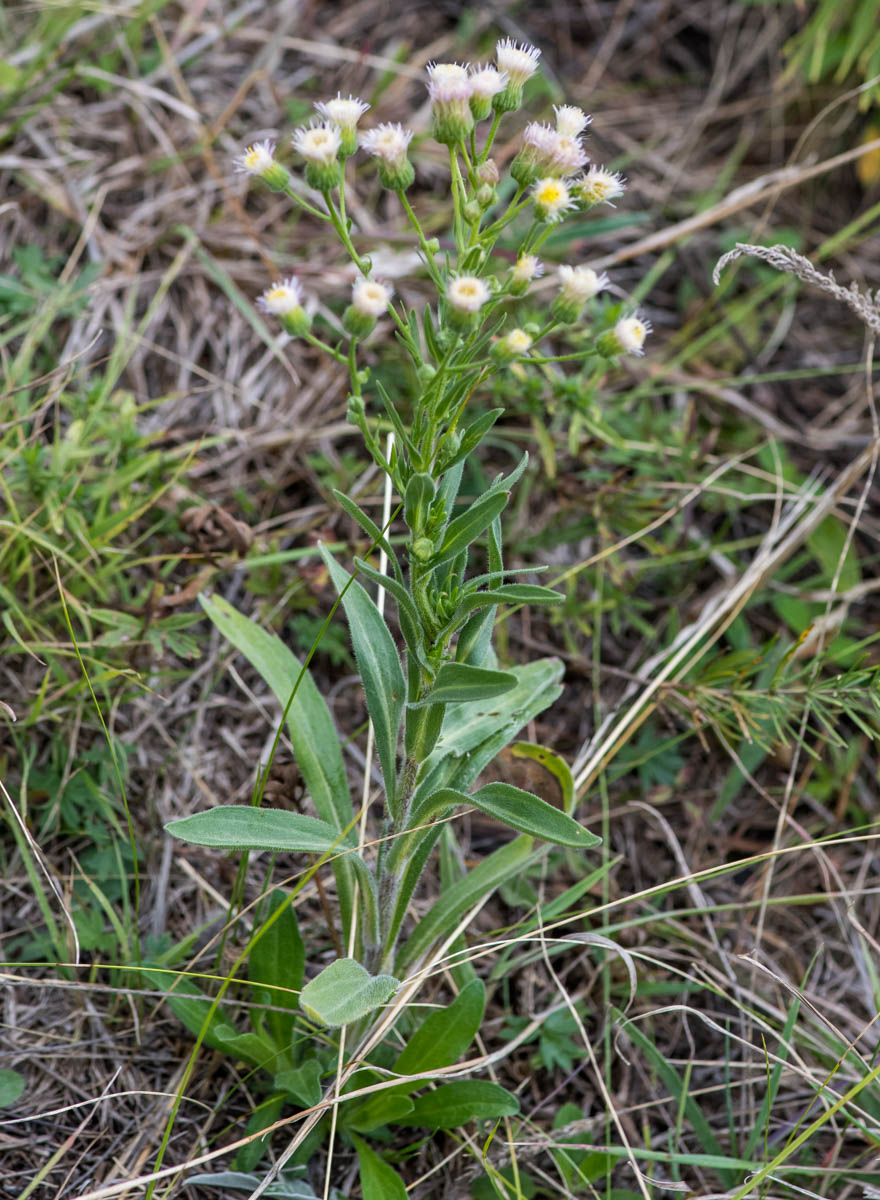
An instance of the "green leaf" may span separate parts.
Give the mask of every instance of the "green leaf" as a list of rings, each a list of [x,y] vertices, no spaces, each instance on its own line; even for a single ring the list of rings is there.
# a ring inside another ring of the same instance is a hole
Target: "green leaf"
[[[476,1119],[495,1119],[516,1114],[520,1110],[516,1097],[498,1085],[489,1081],[475,1080],[457,1080],[440,1086],[415,1099],[413,1112],[399,1121],[401,1125],[426,1127],[432,1129],[447,1129],[456,1127]]]
[[[245,1129],[245,1136],[250,1136],[268,1127],[280,1118],[284,1100],[284,1095],[276,1095],[263,1102],[252,1112]],[[254,1169],[267,1150],[270,1142],[270,1135],[258,1138],[241,1147],[236,1154],[232,1165],[237,1171],[247,1172]]]
[[[366,1133],[391,1123],[395,1123],[413,1111],[414,1105],[412,1100],[396,1092],[385,1090],[369,1097],[363,1102],[351,1107],[347,1105],[341,1110],[340,1123],[343,1129]]]
[[[404,500],[404,513],[406,524],[416,537],[422,534],[428,522],[430,512],[430,508],[435,496],[435,484],[433,478],[425,473],[414,473],[407,485]]]
[[[511,752],[514,757],[528,758],[539,763],[556,778],[562,791],[563,811],[572,816],[577,802],[573,775],[570,766],[561,756],[541,745],[524,742],[516,742],[511,745]]]
[[[407,1200],[407,1191],[399,1175],[364,1142],[360,1138],[352,1136],[358,1154],[361,1188],[363,1200]]]
[[[0,1108],[14,1105],[24,1092],[25,1082],[24,1077],[16,1071],[11,1069],[0,1069]]]
[[[440,547],[430,561],[429,565],[435,567],[465,551],[486,529],[506,506],[509,496],[506,491],[489,492],[475,502],[461,515],[450,521]]]
[[[463,988],[453,1002],[445,1008],[431,1013],[413,1034],[392,1068],[395,1073],[409,1075],[432,1071],[455,1064],[467,1050],[480,1027],[486,1004],[485,986],[480,979],[474,979]]]
[[[290,1096],[298,1103],[310,1108],[321,1100],[321,1067],[316,1058],[308,1058],[299,1067],[279,1070],[274,1076],[273,1085]]]
[[[371,539],[375,547],[383,550],[387,557],[394,567],[395,575],[398,580],[402,578],[397,558],[392,546],[380,529],[364,511],[349,497],[336,489],[332,489],[332,494],[342,507]]]
[[[325,822],[305,815],[284,810],[254,808],[247,805],[225,805],[166,823],[165,829],[174,836],[195,844],[224,850],[323,853],[339,847],[343,842],[337,830]]]
[[[155,987],[163,992],[166,1003],[186,1029],[210,1048],[225,1051],[225,1045],[217,1031],[231,1026],[232,1016],[219,1005],[215,1005],[213,1001],[203,996],[198,987],[189,979],[169,971],[144,969],[143,975]]]
[[[399,656],[392,637],[377,607],[360,584],[338,565],[324,546],[320,550],[339,594],[347,617],[370,716],[373,723],[377,750],[380,758],[388,806],[393,817],[397,815],[396,791],[397,753],[400,727],[407,693],[407,688]]]
[[[293,1168],[292,1170],[282,1171],[279,1177],[267,1186],[263,1194],[276,1200],[317,1200],[316,1193],[302,1176],[302,1168]],[[205,1173],[187,1177],[186,1184],[221,1188],[225,1191],[234,1190],[253,1192],[261,1185],[262,1179],[259,1175],[236,1171],[225,1171],[212,1174]]]
[[[342,832],[353,823],[353,809],[338,736],[331,715],[310,674],[281,640],[241,614],[220,597],[209,598],[199,597],[202,607],[218,629],[251,663],[272,690],[282,707],[287,709],[287,726],[297,763],[320,818]],[[346,858],[338,858],[333,864],[345,938],[350,928],[353,891],[353,866]]]
[[[490,591],[478,591],[469,593],[463,600],[459,612],[469,612],[486,604],[504,603],[509,604],[557,604],[562,602],[564,597],[553,589],[536,585],[520,584],[500,585]]]
[[[267,928],[251,946],[248,958],[248,978],[254,984],[253,997],[256,1004],[265,1006],[270,1009],[265,1015],[268,1026],[279,1046],[283,1048],[290,1043],[295,1019],[292,1012],[275,1011],[279,1009],[297,1010],[298,994],[302,986],[305,958],[305,950],[294,909],[280,889],[275,889],[264,901],[257,913],[257,920]],[[252,1019],[260,1014],[256,1007],[252,1012]],[[275,920],[268,926],[268,921],[274,916]]]
[[[423,824],[438,812],[453,806],[468,804],[516,830],[553,843],[581,849],[589,849],[601,843],[601,838],[584,828],[570,816],[533,794],[503,782],[494,782],[486,785],[475,792],[467,794],[454,789],[442,789],[420,802],[413,810],[411,819],[413,826]]]
[[[517,677],[510,672],[490,670],[461,663],[447,662],[439,668],[433,687],[428,695],[419,705],[442,703],[470,703],[481,700],[490,700],[514,689],[517,684]]]
[[[491,854],[461,880],[443,893],[417,925],[398,953],[396,969],[401,972],[430,948],[437,939],[452,932],[462,915],[513,875],[522,870],[532,851],[533,839],[527,836],[520,836]]]
[[[342,958],[334,961],[303,988],[300,998],[301,1008],[311,1019],[323,1025],[338,1027],[359,1019],[387,1002],[400,986],[399,980],[389,975],[373,976],[353,958]]]

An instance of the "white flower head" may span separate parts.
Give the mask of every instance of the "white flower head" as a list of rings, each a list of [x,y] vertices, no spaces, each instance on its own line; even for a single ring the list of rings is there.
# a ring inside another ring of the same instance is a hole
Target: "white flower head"
[[[454,87],[458,85],[465,85],[469,87],[468,64],[448,63],[429,63],[427,69],[429,84],[441,87]]]
[[[635,355],[643,355],[643,347],[646,337],[653,330],[650,322],[636,314],[619,319],[614,328],[614,335],[622,351]]]
[[[580,266],[574,267],[563,265],[559,267],[558,274],[562,297],[566,300],[581,304],[590,299],[608,286],[610,281],[606,273],[599,274],[589,266]]]
[[[384,123],[361,134],[360,145],[369,154],[393,165],[399,164],[406,157],[409,144],[414,132],[403,128],[400,124]]]
[[[619,174],[611,172],[602,167],[592,166],[578,182],[576,190],[579,197],[589,204],[605,203],[612,204],[613,200],[622,195],[625,189],[625,182]]]
[[[386,312],[393,293],[391,287],[373,279],[362,278],[353,282],[352,303],[355,309],[364,316],[377,318]]]
[[[562,134],[557,131],[554,135],[551,158],[548,167],[564,176],[571,175],[587,163],[588,158],[578,138]]]
[[[579,107],[567,105],[557,106],[553,105],[556,116],[556,128],[558,133],[568,137],[575,138],[579,136],[591,121],[591,117],[585,114]]]
[[[472,97],[482,100],[490,100],[507,85],[507,75],[491,66],[486,66],[473,71],[469,78]]]
[[[249,145],[243,154],[235,159],[236,169],[240,172],[260,176],[269,171],[276,165],[274,154],[275,143],[270,140],[266,140]]]
[[[568,187],[561,179],[549,177],[538,181],[533,190],[533,201],[538,218],[550,223],[561,220],[565,213],[574,206]]]
[[[361,116],[370,108],[369,104],[357,98],[350,96],[344,99],[339,92],[336,98],[323,102],[316,103],[315,108],[327,123],[333,124],[344,130],[350,130],[356,127]]]
[[[341,131],[335,124],[325,123],[298,128],[294,133],[291,140],[294,149],[309,163],[317,165],[325,165],[335,162],[341,145]]]
[[[532,337],[524,330],[519,328],[515,328],[508,333],[503,340],[508,350],[515,355],[521,355],[526,353],[532,345],[533,341]]]
[[[512,271],[512,281],[517,284],[527,284],[533,280],[541,277],[544,271],[543,265],[535,255],[526,254],[519,257]]]
[[[447,289],[447,300],[454,309],[461,313],[476,313],[489,298],[489,289],[485,282],[477,276],[469,275],[459,275],[450,280]]]
[[[288,278],[275,283],[263,293],[257,300],[257,306],[262,311],[272,315],[280,317],[290,314],[303,307],[303,295],[301,285],[295,277]]]
[[[540,122],[528,122],[523,131],[523,146],[533,153],[541,160],[548,160],[553,154],[558,134],[548,125]]]
[[[509,37],[496,43],[496,62],[498,70],[506,74],[511,85],[520,88],[537,71],[541,50],[528,44],[519,45]]]

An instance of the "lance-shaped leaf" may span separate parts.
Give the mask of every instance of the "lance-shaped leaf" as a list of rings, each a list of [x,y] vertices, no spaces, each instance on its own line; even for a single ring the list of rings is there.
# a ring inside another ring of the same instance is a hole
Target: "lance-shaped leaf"
[[[294,908],[282,889],[274,889],[262,903],[256,912],[257,930],[248,957],[248,977],[253,985],[254,1006],[251,1010],[252,1022],[261,1020],[260,1009],[265,1006],[265,1020],[277,1044],[282,1047],[289,1045],[295,1019],[293,1013],[298,1003],[298,994],[303,982],[305,951]]]
[[[445,469],[463,461],[480,443],[484,437],[505,410],[500,407],[488,411],[476,419],[463,431],[459,448],[446,464]]]
[[[432,1071],[455,1064],[467,1050],[480,1027],[486,1004],[485,984],[479,979],[474,979],[464,987],[454,1001],[445,1008],[431,1013],[412,1035],[394,1064],[393,1071],[398,1074],[411,1075]]]
[[[601,843],[601,839],[583,827],[570,816],[533,794],[503,782],[494,782],[468,794],[450,788],[442,789],[420,801],[413,809],[411,820],[413,826],[424,824],[437,813],[454,806],[468,804],[516,830],[556,844],[587,850]]]
[[[429,949],[436,940],[452,933],[461,917],[471,908],[524,867],[532,852],[533,838],[522,835],[495,851],[457,883],[443,893],[417,925],[398,953],[396,968],[401,973]]]
[[[388,806],[392,816],[397,816],[396,786],[398,738],[407,689],[399,656],[388,628],[377,607],[360,584],[338,565],[325,547],[321,546],[321,553],[341,598],[349,624],[353,645],[365,692],[368,710],[372,721],[384,780]]]
[[[466,550],[487,528],[506,506],[509,496],[505,490],[488,493],[472,504],[464,513],[450,521],[441,544],[430,561],[430,566],[438,566]]]
[[[282,641],[233,608],[228,602],[217,596],[212,598],[200,597],[202,607],[218,629],[251,663],[271,689],[282,707],[287,709],[287,726],[297,763],[320,818],[341,832],[353,822],[353,811],[339,740],[331,715],[311,676]],[[350,928],[353,891],[352,867],[344,858],[333,863],[345,936]]]
[[[489,1120],[516,1114],[520,1109],[516,1097],[498,1085],[485,1080],[457,1080],[440,1086],[415,1099],[412,1112],[398,1119],[399,1124],[409,1126],[420,1126],[432,1129],[443,1129],[454,1128],[471,1120],[482,1119]]]
[[[224,805],[166,823],[165,829],[174,836],[197,845],[232,851],[304,852],[322,854],[343,844],[339,834],[329,823],[312,817],[284,810],[257,808],[246,805]]]
[[[351,498],[333,488],[332,494],[344,509],[371,539],[375,547],[382,549],[393,567],[396,580],[402,580],[402,575],[396,554],[393,548],[382,531],[362,509]]]
[[[490,700],[514,689],[517,684],[517,677],[511,672],[491,670],[455,662],[442,664],[437,673],[433,687],[427,697],[416,707],[428,704],[449,703],[468,703],[481,700]]]
[[[382,1159],[362,1140],[354,1136],[353,1140],[357,1151],[358,1157],[361,1189],[363,1200],[407,1200],[408,1194],[403,1181],[394,1169]]]
[[[304,987],[300,997],[300,1004],[306,1015],[320,1024],[333,1027],[345,1025],[359,1019],[387,1002],[399,988],[399,980],[390,975],[372,975],[354,958],[342,958],[334,961]]]
[[[416,536],[422,535],[429,518],[430,508],[435,496],[436,489],[433,478],[429,474],[417,472],[410,479],[405,492],[404,514],[406,523]]]

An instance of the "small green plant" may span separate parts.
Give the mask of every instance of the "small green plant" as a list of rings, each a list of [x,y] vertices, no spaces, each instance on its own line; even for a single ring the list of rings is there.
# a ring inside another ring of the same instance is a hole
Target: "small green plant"
[[[356,269],[351,299],[341,316],[344,337],[316,335],[308,299],[296,277],[272,284],[258,302],[292,337],[304,339],[348,369],[348,415],[397,499],[382,525],[339,490],[335,499],[369,539],[371,553],[355,560],[352,574],[322,547],[323,558],[346,615],[384,784],[382,831],[373,853],[368,853],[329,710],[308,670],[282,642],[216,596],[201,599],[207,616],[267,681],[282,705],[296,759],[317,816],[266,808],[259,783],[251,806],[223,806],[173,821],[167,827],[177,838],[224,850],[310,853],[333,867],[338,903],[337,942],[345,951],[317,973],[309,969],[290,896],[274,891],[250,944],[249,977],[257,1000],[250,1033],[241,1033],[225,1008],[185,982],[169,993],[177,1012],[207,1043],[270,1073],[274,1094],[255,1116],[259,1130],[275,1119],[283,1103],[318,1106],[328,1077],[353,1097],[339,1108],[334,1123],[358,1152],[364,1195],[404,1196],[400,1177],[359,1138],[388,1126],[446,1129],[474,1119],[496,1121],[517,1111],[517,1099],[492,1082],[460,1078],[424,1086],[459,1060],[480,1028],[485,1002],[484,984],[463,966],[455,972],[459,992],[451,1004],[416,1022],[408,1010],[431,956],[456,944],[472,913],[500,886],[522,874],[534,860],[536,839],[585,851],[600,841],[574,819],[571,786],[562,809],[509,783],[474,784],[520,729],[560,695],[561,664],[550,658],[502,670],[491,644],[498,606],[557,605],[563,597],[550,588],[513,581],[504,564],[501,516],[526,465],[526,455],[471,500],[461,497],[462,475],[504,408],[475,409],[471,398],[500,372],[641,353],[649,324],[619,303],[596,304],[609,281],[586,265],[562,265],[550,304],[528,296],[532,319],[520,326],[516,315],[542,269],[537,253],[567,214],[612,201],[624,191],[618,176],[588,163],[581,139],[589,118],[575,106],[557,106],[555,127],[531,122],[505,180],[491,154],[501,122],[521,107],[523,86],[538,68],[538,49],[500,41],[495,65],[473,70],[451,63],[428,68],[434,139],[448,150],[452,207],[451,251],[427,236],[408,198],[416,173],[408,155],[412,132],[390,123],[357,133],[367,105],[351,97],[317,105],[319,119],[292,136],[314,196],[306,199],[267,141],[248,148],[238,166],[334,229]],[[369,254],[355,245],[346,200],[357,142],[375,162],[381,186],[395,195],[417,239],[431,296],[419,310],[395,303],[391,287],[373,276]],[[414,925],[407,922],[412,898],[452,816],[476,808],[520,834],[444,887],[441,897]],[[382,318],[391,322],[409,390],[390,393],[364,363],[362,348]],[[302,1153],[313,1152],[331,1119],[318,1110],[302,1123]],[[395,608],[403,652],[380,608],[366,589],[376,585]],[[501,239],[517,247],[513,268],[498,254]],[[471,567],[478,547],[485,547],[485,571]],[[397,1019],[396,1045],[384,1040]]]

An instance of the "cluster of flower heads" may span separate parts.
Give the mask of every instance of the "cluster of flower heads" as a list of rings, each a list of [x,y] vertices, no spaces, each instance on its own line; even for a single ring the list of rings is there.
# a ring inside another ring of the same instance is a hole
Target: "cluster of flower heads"
[[[520,147],[509,169],[519,188],[518,197],[528,190],[535,219],[550,226],[570,211],[612,202],[624,192],[624,180],[606,168],[591,164],[582,140],[591,118],[575,105],[554,105],[555,125],[532,121],[525,126]],[[492,116],[495,120],[521,106],[524,85],[538,69],[539,49],[507,39],[497,42],[494,66],[434,62],[427,67],[433,138],[453,151],[473,139],[476,124]],[[381,186],[402,193],[413,184],[415,172],[407,152],[414,132],[397,123],[383,123],[362,132],[358,123],[371,106],[356,97],[338,97],[315,105],[318,117],[292,134],[292,146],[304,161],[306,183],[327,195],[340,184],[345,162],[359,147],[375,160]],[[585,303],[609,285],[608,277],[585,266],[560,266],[558,273],[559,290],[550,308],[555,322],[569,325],[579,319]],[[354,284],[352,300],[343,317],[343,326],[352,337],[366,337],[391,302],[392,289],[377,281],[364,277]],[[447,280],[445,294],[447,316],[459,328],[474,324],[481,309],[495,293],[478,275],[458,273]],[[278,317],[288,332],[300,337],[310,326],[299,283],[293,278],[272,285],[259,300],[261,309]],[[239,170],[262,179],[273,191],[289,190],[289,171],[274,158],[274,142],[253,143],[237,161]],[[599,344],[604,352],[640,354],[651,325],[635,315],[622,318]],[[486,155],[471,164],[472,180],[477,189],[472,207],[476,219],[497,200],[498,167]],[[533,254],[522,254],[503,289],[511,296],[523,295],[544,269]],[[533,341],[529,334],[518,328],[496,343],[496,357],[505,362],[527,354]]]

